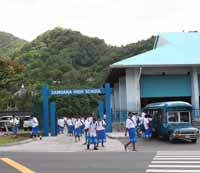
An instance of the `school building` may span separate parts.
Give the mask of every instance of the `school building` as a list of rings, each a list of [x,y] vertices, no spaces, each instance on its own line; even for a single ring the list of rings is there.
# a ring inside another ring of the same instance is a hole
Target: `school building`
[[[154,102],[179,100],[180,101],[186,101],[192,103],[194,110],[199,110],[200,70],[200,32],[179,32],[177,33],[162,33],[157,36],[152,50],[146,52],[120,61],[110,65],[111,70],[107,81],[111,83],[113,90],[111,97],[111,108],[113,112],[119,112],[134,111],[139,112],[146,104]],[[199,111],[196,111],[196,117]]]

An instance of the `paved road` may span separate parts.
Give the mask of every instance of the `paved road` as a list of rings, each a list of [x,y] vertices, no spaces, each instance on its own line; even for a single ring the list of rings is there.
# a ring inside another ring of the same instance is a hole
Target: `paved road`
[[[141,152],[96,152],[90,151],[92,152],[60,153],[27,153],[15,152],[11,153],[3,152],[0,153],[0,157],[9,158],[17,162],[38,173],[63,173],[67,172],[72,173],[103,173],[101,172],[108,173],[144,173],[151,161],[155,154],[155,152],[145,152],[147,153]],[[0,170],[0,173],[17,173],[15,172],[5,164]],[[1,164],[3,164],[0,160]]]

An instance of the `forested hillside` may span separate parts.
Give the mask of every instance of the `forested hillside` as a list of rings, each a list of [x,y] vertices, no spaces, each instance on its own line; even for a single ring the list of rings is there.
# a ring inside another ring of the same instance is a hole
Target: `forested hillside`
[[[55,28],[40,35],[33,41],[25,44],[20,50],[20,48],[11,55],[9,55],[19,63],[25,67],[25,70],[21,82],[23,82],[27,88],[38,95],[42,84],[47,83],[52,88],[74,88],[97,87],[102,86],[108,74],[110,64],[120,60],[146,51],[152,49],[154,40],[154,37],[124,46],[119,47],[108,45],[101,39],[88,37],[83,35],[79,32],[61,28]],[[88,113],[96,109],[98,99],[102,96],[67,96],[65,97],[56,98],[57,105],[59,114],[70,113]],[[34,106],[31,103],[28,107]],[[22,102],[17,107],[21,107]]]
[[[4,57],[8,57],[12,56],[15,52],[20,50],[27,42],[27,41],[20,39],[16,37],[11,34],[4,32],[0,32],[0,55]]]

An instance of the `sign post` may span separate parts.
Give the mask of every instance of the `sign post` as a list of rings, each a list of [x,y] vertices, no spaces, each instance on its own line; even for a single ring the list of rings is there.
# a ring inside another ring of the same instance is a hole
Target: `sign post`
[[[106,131],[109,132],[113,131],[112,130],[112,121],[111,117],[110,100],[110,95],[112,91],[112,88],[110,88],[110,84],[106,82],[105,87],[106,88],[102,88],[82,89],[73,89],[53,90],[49,90],[47,85],[45,85],[42,87],[43,105],[44,126],[44,136],[49,136],[49,108],[48,97],[51,96],[73,95],[95,94],[104,94],[105,96],[105,107],[107,119],[107,127]],[[57,134],[55,130],[56,130],[56,126],[57,124],[55,116],[56,112],[56,107],[55,102],[52,102],[50,107],[51,111],[51,134],[52,136],[56,136]],[[103,120],[104,110],[104,103],[100,99],[98,109],[99,107],[99,114]]]

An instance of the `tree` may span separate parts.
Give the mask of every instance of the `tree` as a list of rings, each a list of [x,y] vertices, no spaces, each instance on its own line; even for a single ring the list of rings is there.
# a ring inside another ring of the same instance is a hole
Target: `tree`
[[[11,85],[15,85],[16,82],[20,80],[21,80],[21,75],[23,70],[24,70],[23,66],[18,64],[14,61],[10,60],[6,60],[2,58],[0,58],[0,89],[7,89],[11,87]]]

